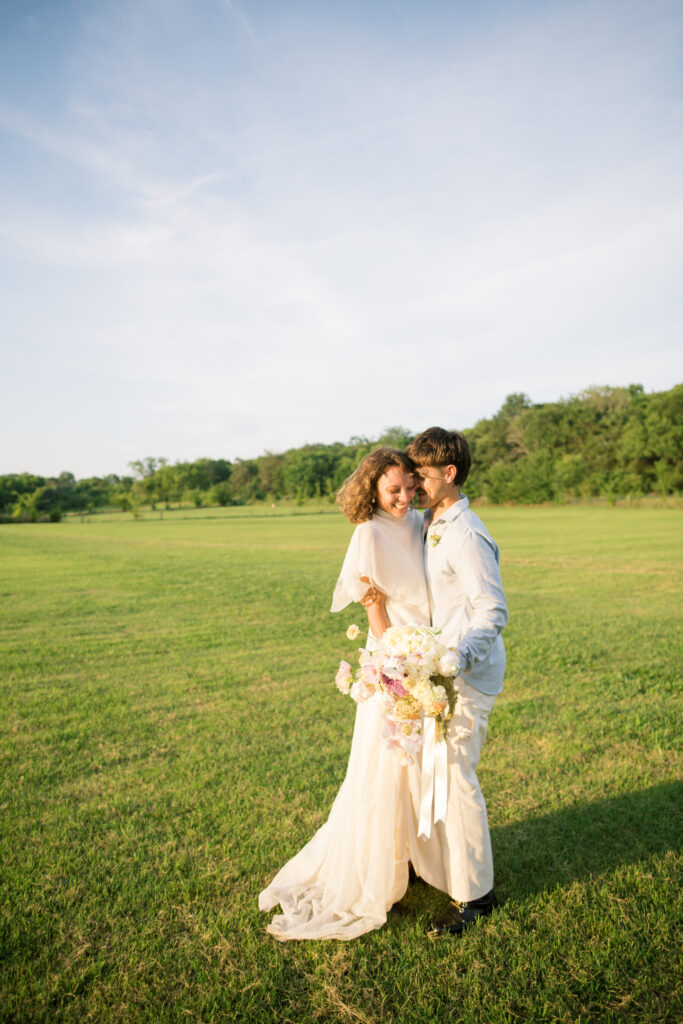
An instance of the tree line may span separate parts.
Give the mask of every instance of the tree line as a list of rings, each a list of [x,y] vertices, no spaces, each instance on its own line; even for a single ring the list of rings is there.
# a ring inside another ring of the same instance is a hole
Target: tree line
[[[602,497],[611,502],[628,495],[638,497],[654,492],[664,496],[683,491],[683,383],[667,391],[646,394],[642,386],[596,387],[557,402],[537,404],[522,393],[510,394],[496,414],[463,431],[472,448],[473,468],[465,489],[471,500],[482,498],[494,503],[536,503]],[[381,443],[404,448],[414,433],[402,427],[390,427],[377,438],[353,437],[347,443],[309,444],[280,453],[267,451],[257,458],[233,460],[201,458],[191,463],[150,457],[130,463],[131,475],[76,480],[72,473],[64,472],[52,479],[26,473],[0,476],[0,521],[57,521],[68,512],[90,513],[107,507],[139,514],[140,507],[170,508],[184,504],[225,506],[284,499],[301,503],[313,499],[333,501],[339,487],[365,454]]]

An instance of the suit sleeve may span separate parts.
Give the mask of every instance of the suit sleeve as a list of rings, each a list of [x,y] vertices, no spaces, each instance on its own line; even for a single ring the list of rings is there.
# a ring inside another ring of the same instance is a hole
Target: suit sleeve
[[[468,628],[458,641],[461,671],[466,673],[487,658],[492,646],[502,631],[508,619],[507,606],[501,578],[496,549],[489,539],[476,531],[469,530],[464,536],[453,558],[452,569],[456,574],[468,601],[470,613]]]

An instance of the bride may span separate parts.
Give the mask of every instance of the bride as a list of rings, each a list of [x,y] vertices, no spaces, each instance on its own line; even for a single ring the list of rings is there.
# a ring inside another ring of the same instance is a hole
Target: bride
[[[276,915],[266,929],[278,939],[351,939],[385,924],[387,911],[406,893],[411,860],[418,874],[429,874],[424,843],[418,846],[415,807],[419,806],[419,768],[402,764],[402,752],[386,745],[382,738],[382,710],[377,698],[358,705],[347,773],[326,822],[301,851],[292,858],[259,895],[259,910],[267,911],[279,904],[283,913]],[[382,446],[365,457],[340,490],[338,500],[343,513],[356,526],[335,588],[331,610],[336,613],[357,600],[366,606],[369,628],[368,648],[374,648],[388,625],[429,625],[429,603],[424,574],[421,515],[409,506],[416,489],[413,463],[403,452]]]

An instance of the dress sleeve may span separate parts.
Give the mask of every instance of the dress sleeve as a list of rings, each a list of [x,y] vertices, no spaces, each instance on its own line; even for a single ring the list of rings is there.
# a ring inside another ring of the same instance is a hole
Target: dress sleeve
[[[376,583],[376,554],[373,535],[370,523],[364,523],[356,527],[351,539],[333,595],[331,611],[336,612],[341,610],[351,603],[359,601],[370,585],[361,581],[360,577],[364,576]]]

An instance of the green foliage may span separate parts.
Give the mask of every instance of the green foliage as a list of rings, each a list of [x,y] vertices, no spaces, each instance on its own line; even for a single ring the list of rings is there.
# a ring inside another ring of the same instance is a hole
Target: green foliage
[[[283,495],[286,491],[283,474],[284,455],[267,452],[257,460],[260,490],[270,499]]]
[[[678,604],[682,537],[680,511],[573,507],[484,509],[482,515],[499,543],[510,610],[506,688],[494,707],[479,773],[488,803],[500,907],[458,943],[428,940],[424,931],[445,898],[421,882],[412,885],[383,928],[353,941],[279,944],[265,934],[256,894],[325,820],[344,773],[354,723],[349,702],[340,698],[332,682],[340,657],[351,654],[344,630],[361,609],[334,617],[326,610],[352,527],[336,511],[290,514],[254,506],[111,521],[68,521],[36,530],[10,525],[0,531],[4,607],[0,646],[0,926],[2,937],[0,1020],[62,1024],[202,1021],[287,1024],[422,1024],[427,1021],[455,1024],[674,1024],[682,1015],[678,946],[681,911],[681,651]]]
[[[551,455],[545,451],[534,451],[528,456],[513,463],[498,462],[491,468],[486,476],[486,496],[494,503],[509,501],[522,504],[536,504],[552,500],[555,494],[554,477],[554,465]]]
[[[258,466],[256,460],[247,460],[237,459],[232,467],[231,484],[231,489],[234,501],[239,504],[254,502],[264,497],[259,478]]]
[[[220,506],[227,506],[231,504],[232,498],[232,488],[230,482],[226,480],[214,485],[209,492],[209,501]]]
[[[493,503],[533,504],[602,497],[611,503],[624,496],[638,497],[653,491],[663,496],[683,491],[683,384],[663,393],[645,394],[641,384],[623,388],[594,387],[564,401],[534,405],[523,392],[509,395],[496,415],[464,431],[472,447],[473,469],[465,489],[470,499],[484,498]],[[187,502],[225,506],[289,500],[302,505],[312,499],[331,500],[364,455],[380,444],[404,448],[414,435],[402,426],[387,427],[377,439],[353,437],[345,444],[310,444],[281,453],[267,452],[255,459],[207,459],[171,464],[164,458],[147,457],[130,463],[136,479],[113,476],[76,481],[70,472],[50,480],[28,474],[0,477],[0,521],[47,521],[50,511],[86,511],[110,506],[133,511],[141,506]]]
[[[532,405],[524,395],[510,395],[497,416],[478,422],[471,431],[465,431],[471,444],[479,493],[495,503],[531,503],[601,495],[612,501],[627,495],[637,497],[656,489],[661,494],[677,493],[683,486],[683,384],[668,392],[645,395],[640,384],[624,388],[595,387],[561,402]]]
[[[387,427],[377,439],[377,444],[397,448],[401,450],[406,448],[415,435],[414,433],[400,426],[395,426],[391,427]]]
[[[335,453],[326,446],[320,445],[308,445],[303,448],[290,451],[285,458],[283,473],[288,494],[295,497],[299,500],[315,497],[320,498],[325,491],[326,481],[334,476],[335,464]]]

